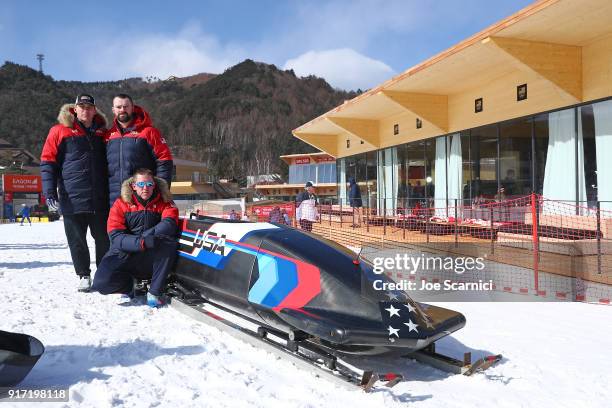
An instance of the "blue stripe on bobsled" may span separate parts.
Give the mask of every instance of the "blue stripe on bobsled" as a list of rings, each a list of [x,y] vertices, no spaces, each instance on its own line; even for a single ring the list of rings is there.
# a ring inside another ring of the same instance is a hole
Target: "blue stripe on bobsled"
[[[249,292],[248,299],[251,302],[272,308],[278,306],[298,284],[297,270],[295,264],[290,261],[277,257],[262,253],[258,253],[258,263],[259,277]]]

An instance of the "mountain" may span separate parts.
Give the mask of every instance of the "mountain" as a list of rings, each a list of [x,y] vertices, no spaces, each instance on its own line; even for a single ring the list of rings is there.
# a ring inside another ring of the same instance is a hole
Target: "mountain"
[[[117,93],[127,93],[151,114],[155,126],[161,130],[176,157],[202,161],[208,164],[211,174],[241,179],[250,174],[287,173],[286,165],[278,159],[278,155],[315,151],[312,147],[292,137],[291,130],[357,94],[335,90],[325,80],[312,76],[298,79],[292,70],[284,71],[268,64],[246,60],[217,75],[204,73],[184,78],[171,77],[165,80],[154,78],[132,78],[119,81],[95,82],[59,81],[28,67],[7,62],[0,69],[0,137],[19,147],[27,148],[36,155],[40,154],[48,129],[54,124],[61,104],[73,101],[78,93],[85,92],[94,94],[99,108],[110,118],[112,97]]]

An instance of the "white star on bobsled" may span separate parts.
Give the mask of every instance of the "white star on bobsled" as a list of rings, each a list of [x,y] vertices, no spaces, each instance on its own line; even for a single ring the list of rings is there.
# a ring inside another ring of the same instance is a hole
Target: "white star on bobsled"
[[[413,330],[418,333],[417,327],[419,326],[415,324],[409,319],[409,321],[408,323],[404,323],[404,325],[408,326],[409,330],[409,332]]]
[[[401,329],[396,329],[390,326],[388,328],[389,333],[389,337],[392,337],[390,336],[394,335],[399,338],[399,330]]]
[[[394,293],[392,293],[390,292],[385,295],[389,297],[389,300],[396,300],[398,299],[398,295]]]
[[[415,312],[416,309],[409,303],[407,303],[404,305],[409,311],[410,312]]]
[[[396,315],[399,317],[400,317],[399,310],[401,310],[396,308],[392,305],[390,305],[390,307],[386,309],[385,310],[389,312],[389,317]]]

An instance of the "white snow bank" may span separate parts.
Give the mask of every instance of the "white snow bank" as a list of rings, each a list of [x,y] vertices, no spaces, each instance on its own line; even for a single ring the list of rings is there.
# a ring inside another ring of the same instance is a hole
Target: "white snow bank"
[[[412,361],[398,361],[408,381],[388,390],[379,390],[370,394],[340,389],[270,354],[226,335],[218,330],[191,320],[172,309],[152,310],[145,306],[119,306],[110,298],[95,294],[83,294],[76,291],[77,280],[72,267],[61,222],[31,226],[0,225],[0,329],[31,334],[44,343],[47,351],[21,386],[70,386],[71,405],[99,407],[114,406],[149,406],[282,407],[373,406],[456,407],[481,407],[548,406],[563,407],[608,406],[612,379],[612,307],[575,303],[448,303],[442,306],[461,311],[467,318],[467,327],[438,343],[438,350],[460,357],[464,351],[472,351],[473,359],[488,354],[503,354],[505,358],[501,364],[473,377],[453,376]]]

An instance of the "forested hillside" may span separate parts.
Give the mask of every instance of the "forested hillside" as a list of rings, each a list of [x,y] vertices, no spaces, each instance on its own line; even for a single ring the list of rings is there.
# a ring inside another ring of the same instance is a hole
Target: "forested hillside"
[[[93,94],[99,107],[111,118],[111,101],[114,94],[121,92],[131,94],[137,103],[150,112],[156,126],[160,128],[177,157],[208,162],[211,174],[242,179],[248,174],[287,173],[278,155],[314,151],[312,147],[291,136],[292,129],[356,95],[332,89],[324,80],[316,77],[297,78],[292,71],[282,71],[271,65],[246,60],[218,75],[204,74],[152,82],[138,78],[105,82],[56,81],[52,78],[28,67],[7,62],[0,69],[0,137],[19,147],[24,147],[38,155],[50,126],[55,123],[58,110],[63,103],[72,102],[77,93],[86,92]]]

